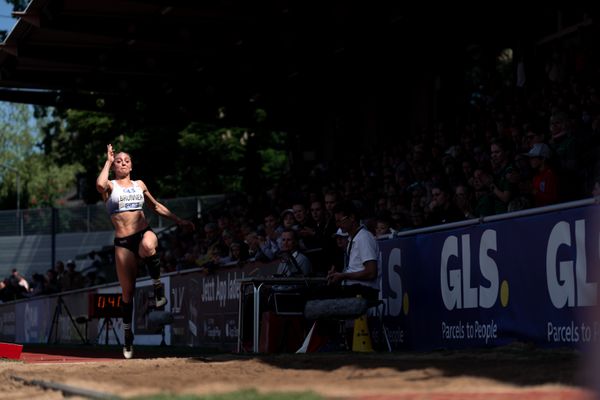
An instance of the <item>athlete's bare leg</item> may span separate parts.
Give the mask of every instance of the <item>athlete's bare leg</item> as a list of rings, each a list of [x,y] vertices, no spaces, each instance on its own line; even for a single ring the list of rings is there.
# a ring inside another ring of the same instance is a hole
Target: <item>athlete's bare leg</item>
[[[124,337],[125,344],[123,349],[123,353],[126,359],[132,358],[133,354],[133,340],[134,338],[132,330],[133,303],[137,274],[137,260],[135,254],[123,247],[115,246],[115,256],[117,276],[122,290],[122,298]]]
[[[167,302],[164,291],[164,286],[160,280],[161,267],[160,258],[156,251],[158,244],[157,236],[151,231],[145,232],[139,247],[139,254],[145,261],[149,274],[153,281],[154,291],[154,303],[155,307],[163,307]]]

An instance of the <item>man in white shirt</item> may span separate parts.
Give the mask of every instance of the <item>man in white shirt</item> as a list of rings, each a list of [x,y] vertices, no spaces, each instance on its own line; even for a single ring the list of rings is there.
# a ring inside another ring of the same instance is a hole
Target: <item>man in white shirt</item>
[[[334,289],[336,296],[350,297],[360,295],[367,299],[376,300],[379,294],[380,278],[380,268],[378,264],[379,249],[376,239],[360,221],[358,211],[352,202],[346,201],[335,206],[333,211],[337,226],[344,232],[349,233],[349,239],[346,251],[346,259],[345,266],[342,272],[336,272],[334,268],[330,270],[327,277],[330,286],[341,283],[341,288]]]

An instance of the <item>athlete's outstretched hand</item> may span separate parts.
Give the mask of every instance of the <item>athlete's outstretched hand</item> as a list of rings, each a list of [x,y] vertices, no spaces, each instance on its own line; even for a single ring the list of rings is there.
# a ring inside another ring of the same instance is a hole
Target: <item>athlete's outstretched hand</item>
[[[112,145],[113,144],[108,144],[107,147],[107,160],[111,163],[115,162],[114,161],[114,151]]]

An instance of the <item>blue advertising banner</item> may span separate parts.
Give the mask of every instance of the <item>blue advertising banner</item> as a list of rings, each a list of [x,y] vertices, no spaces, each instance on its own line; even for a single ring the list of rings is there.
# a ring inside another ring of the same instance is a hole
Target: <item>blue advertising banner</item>
[[[410,348],[420,350],[502,345],[514,340],[527,341],[546,346],[576,346],[600,340],[600,324],[593,319],[579,319],[580,312],[589,312],[597,303],[597,285],[591,271],[599,265],[599,232],[592,219],[595,205],[563,211],[512,219],[390,240],[380,243],[382,268],[382,296],[385,303],[385,322],[392,333],[390,338],[394,348]]]
[[[7,304],[0,308],[0,341],[9,342],[14,342],[16,337],[16,319],[15,308],[14,304]]]
[[[49,335],[53,314],[56,304],[56,298],[51,298],[45,297],[38,299],[33,299],[29,301],[22,301],[15,304],[15,312],[19,321],[16,325],[16,334],[15,341],[18,343],[46,343]]]

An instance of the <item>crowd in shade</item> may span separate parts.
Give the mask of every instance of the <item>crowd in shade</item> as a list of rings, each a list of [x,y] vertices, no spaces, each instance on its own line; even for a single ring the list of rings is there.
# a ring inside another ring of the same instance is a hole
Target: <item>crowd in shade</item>
[[[106,280],[97,271],[102,264],[99,259],[94,261],[93,266],[84,274],[76,269],[76,262],[73,260],[68,260],[65,268],[65,263],[60,260],[56,262],[53,268],[47,270],[45,274],[34,273],[30,279],[26,279],[17,269],[12,269],[11,275],[0,281],[0,302],[4,302],[32,297],[42,295],[47,295],[95,286],[106,283]]]
[[[208,273],[224,266],[240,265],[250,262],[273,262],[279,257],[282,231],[290,228],[296,232],[299,248],[311,258],[315,274],[324,273],[333,265],[338,269],[342,267],[345,236],[336,228],[332,210],[334,205],[344,200],[352,200],[360,210],[363,223],[379,240],[392,238],[397,232],[566,202],[600,195],[599,171],[600,129],[600,100],[596,69],[577,58],[560,57],[563,63],[558,65],[553,62],[531,88],[524,84],[510,87],[474,86],[462,112],[452,126],[440,123],[411,135],[403,132],[394,144],[368,153],[356,154],[351,165],[334,168],[324,163],[315,163],[305,176],[287,176],[260,196],[239,195],[230,198],[217,210],[196,221],[196,231],[172,230],[159,234],[159,247],[164,273],[202,267]],[[56,285],[57,270],[49,270],[45,277],[35,276],[26,295],[66,290],[66,286]],[[80,285],[99,284],[99,277],[91,277]],[[111,256],[108,252],[98,265],[111,265]],[[3,282],[18,285],[17,277]]]
[[[289,227],[297,232],[300,249],[310,254],[321,248],[317,271],[326,271],[336,258],[336,229],[331,210],[334,204],[343,200],[351,200],[360,208],[364,225],[379,239],[387,239],[402,231],[578,200],[600,194],[600,162],[600,100],[597,83],[580,69],[590,67],[573,62],[574,66],[566,64],[558,69],[577,73],[570,75],[550,67],[535,89],[512,87],[486,91],[485,86],[475,88],[456,127],[439,124],[433,129],[421,131],[414,135],[400,136],[396,144],[369,154],[356,154],[355,163],[334,170],[323,163],[314,165],[307,177],[291,176],[275,185],[260,199],[253,201],[243,197],[229,203],[226,208],[200,222],[196,234],[177,232],[162,236],[161,244],[166,272],[196,267],[214,268],[253,260],[268,261],[275,259],[280,248],[280,233]]]

